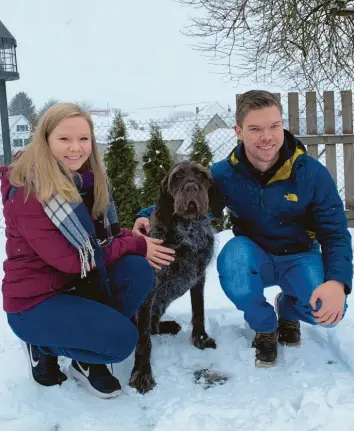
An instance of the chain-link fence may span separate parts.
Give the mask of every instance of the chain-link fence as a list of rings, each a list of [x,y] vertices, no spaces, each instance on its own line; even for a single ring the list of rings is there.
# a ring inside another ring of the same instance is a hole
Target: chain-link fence
[[[150,126],[152,122],[160,127],[163,139],[167,146],[174,162],[189,159],[192,148],[192,138],[194,131],[197,127],[204,132],[207,143],[213,155],[213,163],[226,158],[238,142],[234,129],[235,123],[235,112],[224,110],[220,104],[213,104],[210,108],[199,111],[198,106],[194,112],[184,113],[185,115],[156,116],[142,120],[130,115],[124,117],[127,128],[128,137],[133,143],[137,162],[136,183],[138,187],[142,186],[144,178],[142,157],[147,148],[150,137]],[[330,132],[336,136],[341,136],[344,131],[344,117],[342,99],[335,95],[331,115],[325,113],[326,106],[319,104],[313,108],[312,133],[313,137],[320,137],[316,147],[316,153],[311,154],[326,166],[326,152],[321,137],[328,135],[330,128],[326,121],[331,121],[333,128]],[[283,116],[286,128],[297,134],[301,141],[310,135],[310,122],[306,119],[310,114],[306,99],[299,96],[296,111],[292,107],[290,96],[285,94],[281,99],[284,111]],[[99,116],[97,111],[92,113],[95,129],[96,140],[103,158],[109,144],[109,134],[114,118],[114,112],[108,111],[101,111]],[[17,116],[20,118],[10,119],[10,127],[11,143],[13,152],[23,149],[28,142],[30,129],[23,116]],[[345,199],[345,180],[343,144],[340,143],[336,145],[336,157],[337,187],[344,202]],[[0,217],[0,228],[3,227],[3,221]],[[295,120],[294,112],[298,113]]]

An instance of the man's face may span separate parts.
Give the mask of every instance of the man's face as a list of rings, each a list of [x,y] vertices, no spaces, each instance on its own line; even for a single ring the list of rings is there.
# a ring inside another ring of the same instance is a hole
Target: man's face
[[[284,140],[283,121],[279,109],[275,106],[255,110],[251,110],[245,117],[241,128],[236,124],[235,129],[238,136],[244,143],[246,154],[249,160],[256,168],[261,167],[269,168],[277,161],[279,152]]]

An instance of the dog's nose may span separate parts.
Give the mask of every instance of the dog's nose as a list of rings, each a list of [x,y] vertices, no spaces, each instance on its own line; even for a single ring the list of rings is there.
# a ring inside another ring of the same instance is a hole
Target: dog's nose
[[[198,187],[196,183],[192,182],[188,182],[184,187],[185,192],[191,192],[196,193],[198,191]]]

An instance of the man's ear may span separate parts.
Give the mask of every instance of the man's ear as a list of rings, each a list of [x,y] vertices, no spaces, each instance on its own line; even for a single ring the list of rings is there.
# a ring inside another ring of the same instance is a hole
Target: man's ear
[[[234,127],[235,132],[239,140],[243,140],[243,135],[241,127],[236,124]]]

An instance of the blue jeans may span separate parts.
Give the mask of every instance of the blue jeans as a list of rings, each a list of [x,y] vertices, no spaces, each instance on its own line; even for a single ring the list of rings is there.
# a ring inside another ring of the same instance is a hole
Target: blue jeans
[[[244,317],[251,328],[257,332],[271,332],[277,329],[278,325],[274,307],[267,302],[264,295],[264,288],[275,285],[281,286],[282,293],[279,306],[279,315],[287,320],[294,321],[299,320],[316,325],[315,318],[312,314],[313,309],[309,302],[313,292],[320,284],[324,283],[324,273],[322,256],[317,243],[307,252],[282,256],[276,256],[267,252],[247,237],[235,237],[226,244],[219,255],[217,261],[217,267],[221,285],[228,298],[235,304],[238,309],[244,312]],[[321,301],[317,300],[317,311],[321,306]]]
[[[138,309],[152,289],[154,281],[154,272],[146,259],[140,256],[132,255],[126,255],[111,265],[107,269],[111,291],[114,296],[116,309],[106,305],[73,293],[59,294],[48,299],[30,309],[20,313],[7,313],[8,322],[14,333],[26,343],[38,346],[41,352],[46,355],[63,356],[88,363],[100,364],[121,362],[131,354],[137,344],[138,338],[137,329],[130,319]],[[90,283],[86,286],[90,290]]]

